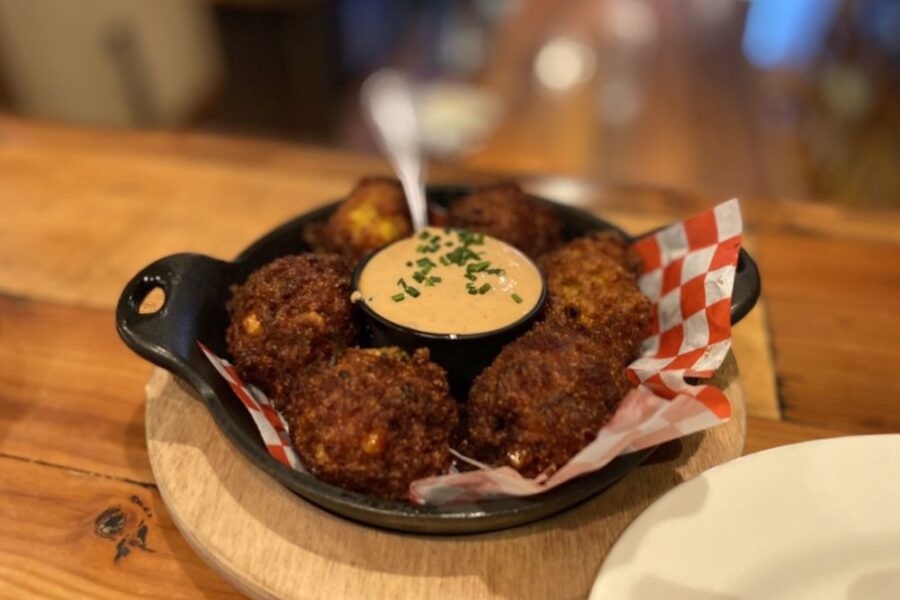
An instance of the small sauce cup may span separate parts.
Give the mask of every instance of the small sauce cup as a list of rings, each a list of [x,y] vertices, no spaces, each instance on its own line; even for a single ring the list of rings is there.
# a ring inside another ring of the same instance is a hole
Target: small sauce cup
[[[540,314],[546,300],[547,286],[542,273],[535,267],[541,281],[539,297],[529,311],[516,320],[496,329],[483,332],[458,334],[421,331],[388,319],[367,303],[360,290],[360,281],[363,272],[371,260],[391,246],[387,246],[367,256],[358,263],[352,272],[352,288],[363,317],[364,327],[372,346],[396,346],[410,352],[423,347],[429,349],[431,360],[442,366],[447,372],[451,390],[459,398],[464,396],[479,373],[491,363],[504,346],[529,330]],[[414,298],[403,301],[413,309]]]

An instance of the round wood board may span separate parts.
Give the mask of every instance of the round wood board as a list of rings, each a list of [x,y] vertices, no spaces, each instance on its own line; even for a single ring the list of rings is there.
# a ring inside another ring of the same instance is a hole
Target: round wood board
[[[733,417],[728,423],[669,444],[608,491],[564,513],[533,524],[493,533],[450,537],[409,535],[374,529],[336,517],[299,498],[255,467],[226,440],[191,389],[167,372],[156,368],[147,386],[147,439],[149,456],[158,487],[176,525],[201,558],[244,593],[253,598],[318,599],[355,598],[555,598],[586,598],[603,558],[620,533],[649,504],[667,490],[709,468],[741,455],[745,436],[744,397],[733,356],[729,356],[713,381],[725,390],[733,405]]]

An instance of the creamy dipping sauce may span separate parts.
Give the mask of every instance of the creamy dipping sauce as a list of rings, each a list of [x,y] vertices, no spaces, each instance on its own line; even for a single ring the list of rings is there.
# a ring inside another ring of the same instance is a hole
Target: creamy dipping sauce
[[[494,331],[517,322],[533,309],[541,297],[543,281],[537,267],[521,252],[496,238],[459,230],[428,227],[415,235],[387,246],[371,257],[360,274],[354,300],[364,302],[375,312],[391,322],[423,332],[441,334],[473,334]]]

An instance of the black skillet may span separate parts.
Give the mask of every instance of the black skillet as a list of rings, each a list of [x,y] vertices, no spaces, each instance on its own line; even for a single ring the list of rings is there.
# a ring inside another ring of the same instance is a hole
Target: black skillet
[[[125,343],[140,356],[176,374],[195,388],[224,434],[255,465],[300,496],[336,514],[369,525],[414,533],[453,534],[484,532],[524,524],[561,512],[608,488],[644,461],[653,448],[619,457],[605,467],[534,497],[501,499],[443,507],[419,506],[404,502],[383,500],[340,489],[282,465],[269,455],[247,410],[198,348],[198,340],[221,356],[228,356],[224,336],[228,320],[225,308],[233,284],[243,282],[250,273],[279,256],[307,251],[300,234],[306,224],[326,218],[334,210],[336,202],[291,220],[261,238],[240,254],[233,263],[195,254],[177,254],[160,259],[138,272],[124,288],[117,306],[117,328]],[[761,291],[758,269],[749,255],[741,249],[732,298],[731,321],[736,323],[753,308]],[[553,203],[564,222],[564,238],[569,239],[598,230],[611,229],[624,233],[615,226],[585,212]],[[456,187],[433,187],[428,190],[429,202],[443,207],[468,190]],[[148,292],[157,287],[165,292],[164,304],[156,313],[140,314],[137,309]]]

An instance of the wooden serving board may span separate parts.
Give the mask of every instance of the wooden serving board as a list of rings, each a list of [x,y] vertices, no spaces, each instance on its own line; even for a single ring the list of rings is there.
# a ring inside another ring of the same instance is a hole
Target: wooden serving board
[[[301,499],[252,465],[219,431],[205,407],[189,387],[164,370],[156,369],[147,386],[147,441],[150,460],[159,490],[178,529],[203,559],[242,592],[254,598],[317,599],[358,598],[518,598],[582,598],[587,595],[604,556],[620,533],[649,503],[680,482],[741,454],[745,436],[744,396],[733,357],[729,356],[714,381],[725,390],[733,405],[733,418],[726,424],[667,445],[613,488],[562,514],[528,525],[493,533],[450,537],[401,534],[359,525],[326,512]]]

